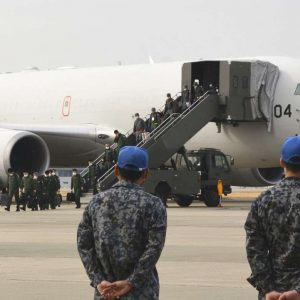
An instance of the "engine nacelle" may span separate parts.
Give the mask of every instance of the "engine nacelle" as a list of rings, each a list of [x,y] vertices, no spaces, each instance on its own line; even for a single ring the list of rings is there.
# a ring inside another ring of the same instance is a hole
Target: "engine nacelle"
[[[237,186],[259,187],[266,186],[274,185],[275,184],[281,180],[283,173],[283,169],[279,167],[274,167],[272,168],[266,168],[252,169],[248,168],[232,169],[232,185]]]
[[[25,170],[29,172],[43,172],[49,167],[50,159],[50,155],[48,147],[44,140],[35,134],[30,132],[9,130],[4,129],[0,131],[0,171],[2,182],[6,181],[7,168],[12,168],[16,171],[23,171]]]

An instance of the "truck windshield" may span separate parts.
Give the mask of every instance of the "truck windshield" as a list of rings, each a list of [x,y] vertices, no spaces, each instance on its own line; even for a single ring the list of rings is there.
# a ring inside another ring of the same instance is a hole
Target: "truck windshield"
[[[221,154],[215,154],[214,157],[213,161],[215,169],[216,168],[221,168],[225,170],[225,171],[229,171],[229,166],[227,160],[225,156]]]
[[[193,169],[197,171],[202,171],[206,168],[205,163],[205,155],[193,154],[189,154],[188,157],[189,162]]]

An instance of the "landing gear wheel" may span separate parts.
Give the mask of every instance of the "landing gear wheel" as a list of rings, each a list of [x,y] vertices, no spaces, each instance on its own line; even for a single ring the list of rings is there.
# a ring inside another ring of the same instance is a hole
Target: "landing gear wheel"
[[[220,201],[218,193],[216,191],[209,189],[203,191],[202,197],[201,197],[206,205],[206,206],[211,207],[216,207],[218,206]]]
[[[155,191],[155,195],[159,197],[162,201],[165,206],[167,206],[167,199],[170,197],[171,193],[171,188],[167,182],[161,182],[156,186]]]
[[[175,195],[174,197],[174,201],[181,207],[186,207],[190,206],[193,201],[193,197],[192,197],[188,195]]]

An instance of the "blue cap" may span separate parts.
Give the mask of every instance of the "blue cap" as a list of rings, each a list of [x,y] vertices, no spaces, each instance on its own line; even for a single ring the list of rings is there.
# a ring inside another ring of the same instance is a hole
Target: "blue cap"
[[[289,164],[293,164],[300,165],[300,136],[293,136],[295,137],[290,137],[286,139],[282,147],[282,160],[285,162]]]
[[[149,156],[146,150],[145,149],[134,146],[126,146],[122,147],[119,154],[118,159],[117,165],[122,169],[124,169],[136,171],[142,171],[148,169]]]

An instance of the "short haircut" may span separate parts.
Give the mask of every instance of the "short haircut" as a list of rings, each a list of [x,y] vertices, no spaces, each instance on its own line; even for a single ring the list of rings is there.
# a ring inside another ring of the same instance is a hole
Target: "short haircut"
[[[116,134],[120,132],[118,130],[114,130],[114,134]]]
[[[171,94],[169,93],[167,93],[167,97],[171,97]]]
[[[7,171],[8,173],[12,173],[13,171],[12,167],[11,169],[10,167]]]
[[[145,170],[141,171],[130,170],[122,168],[119,167],[119,171],[121,178],[131,182],[135,182],[144,174]]]
[[[293,172],[300,172],[300,164],[292,164],[284,162],[284,164],[287,170]]]
[[[77,172],[77,169],[74,169],[71,171],[76,172]]]

